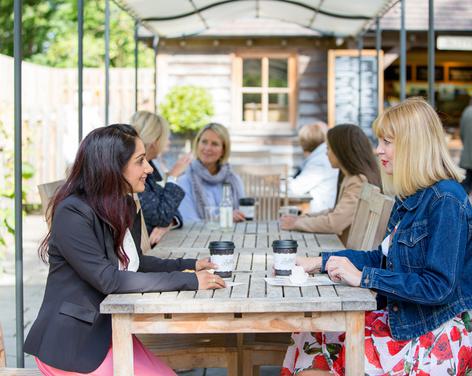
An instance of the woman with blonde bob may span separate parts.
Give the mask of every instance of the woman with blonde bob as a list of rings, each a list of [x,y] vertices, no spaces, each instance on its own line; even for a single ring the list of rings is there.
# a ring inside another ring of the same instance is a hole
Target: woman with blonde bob
[[[239,176],[233,172],[228,162],[230,154],[230,139],[228,131],[223,125],[216,123],[209,123],[199,131],[194,141],[193,150],[195,159],[192,162],[187,171],[178,181],[185,193],[185,197],[180,205],[179,209],[182,214],[184,221],[191,222],[199,221],[205,218],[205,207],[212,206],[219,206],[222,199],[223,184],[229,184],[231,188],[234,208],[233,215],[233,221],[243,221],[245,218],[243,213],[238,210],[239,199],[244,195],[242,182]]]
[[[336,253],[323,252],[321,257],[296,259],[307,272],[326,272],[332,280],[352,286],[371,289],[377,293],[378,310],[366,314],[365,347],[365,375],[467,375],[472,369],[472,325],[471,321],[472,295],[472,209],[467,196],[459,183],[462,176],[448,154],[441,122],[433,108],[421,98],[410,98],[380,115],[373,127],[379,142],[377,151],[383,170],[384,181],[396,198],[384,240],[378,249],[370,251],[344,250]],[[289,347],[282,375],[296,374],[306,376],[315,374],[312,369],[329,369],[336,375],[344,375],[344,336],[340,333],[300,333],[293,336],[295,344]],[[294,362],[296,350],[300,352]]]
[[[152,161],[157,158],[167,150],[169,142],[169,126],[166,120],[162,116],[146,111],[137,111],[131,118],[131,124],[139,135],[145,146],[146,154],[146,159],[153,169],[153,172],[147,176],[145,184],[145,191],[138,193],[141,204],[144,218],[149,235],[150,244],[155,245],[168,230],[172,227],[180,227],[182,224],[182,218],[178,211],[178,208],[185,194],[183,191],[176,183],[177,178],[185,171],[191,161],[191,155],[183,155],[168,172],[163,164],[156,164]],[[163,186],[159,183],[163,181]]]

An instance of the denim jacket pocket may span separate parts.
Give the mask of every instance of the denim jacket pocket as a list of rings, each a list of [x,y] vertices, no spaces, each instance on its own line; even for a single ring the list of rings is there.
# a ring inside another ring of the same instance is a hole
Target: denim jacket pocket
[[[413,269],[415,270],[423,268],[425,264],[425,249],[424,240],[428,235],[427,227],[424,223],[420,225],[414,226],[403,232],[397,234],[397,238],[399,254],[399,260],[400,264],[409,269]]]

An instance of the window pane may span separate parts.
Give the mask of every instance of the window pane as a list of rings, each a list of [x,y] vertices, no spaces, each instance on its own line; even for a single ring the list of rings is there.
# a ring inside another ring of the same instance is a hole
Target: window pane
[[[243,121],[251,121],[249,122],[258,121],[262,121],[262,95],[260,94],[245,93],[243,96]]]
[[[243,87],[261,87],[261,69],[262,65],[261,63],[261,59],[243,59]]]
[[[269,94],[269,107],[268,120],[271,122],[285,122],[289,120],[288,93],[278,93],[276,94]]]
[[[269,59],[269,87],[288,87],[288,63],[287,59]]]

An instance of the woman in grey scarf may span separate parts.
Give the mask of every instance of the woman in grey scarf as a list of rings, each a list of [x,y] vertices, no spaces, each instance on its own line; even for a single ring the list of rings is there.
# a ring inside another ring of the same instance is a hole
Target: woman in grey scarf
[[[230,166],[227,162],[230,154],[230,140],[228,131],[223,125],[216,123],[210,123],[200,130],[194,141],[194,152],[195,158],[185,173],[177,182],[186,194],[180,205],[179,210],[185,222],[194,222],[204,220],[205,206],[219,206],[222,198],[223,184],[230,184],[233,198],[233,221],[244,221],[244,214],[238,210],[239,204],[239,198],[244,197],[243,186],[240,177],[233,172]]]

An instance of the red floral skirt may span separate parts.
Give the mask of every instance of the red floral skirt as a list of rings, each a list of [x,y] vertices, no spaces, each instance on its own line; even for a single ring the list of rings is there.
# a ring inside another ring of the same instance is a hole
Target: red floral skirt
[[[398,341],[393,339],[388,324],[388,315],[386,311],[375,311],[366,313],[365,342],[365,375],[413,375],[417,376],[436,375],[456,375],[461,376],[472,375],[472,333],[471,312],[465,312],[452,319],[433,331],[412,340]],[[340,332],[336,333],[329,332],[323,333],[292,333],[292,343],[287,350],[281,376],[294,375],[303,370],[312,369],[329,370],[335,375],[344,375],[344,340],[345,334]]]

